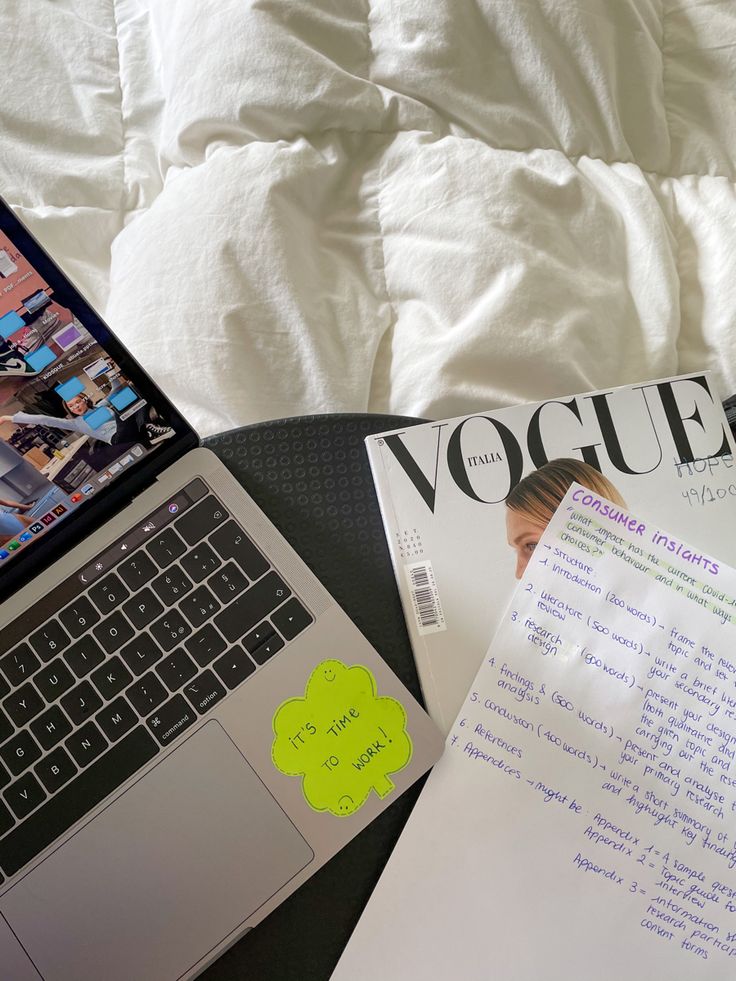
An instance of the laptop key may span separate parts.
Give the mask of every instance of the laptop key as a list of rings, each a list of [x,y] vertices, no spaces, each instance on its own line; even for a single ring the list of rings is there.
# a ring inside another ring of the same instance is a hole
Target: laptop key
[[[117,571],[130,590],[134,591],[149,583],[159,570],[146,553],[140,550],[117,567]]]
[[[150,588],[145,588],[123,606],[123,610],[136,629],[140,630],[144,628],[164,611],[164,607],[154,595]]]
[[[225,651],[227,644],[211,624],[207,624],[185,641],[185,646],[200,667],[206,666],[218,655]]]
[[[3,797],[12,810],[17,819],[21,820],[25,817],[46,798],[46,794],[37,779],[32,773],[28,772],[3,792]]]
[[[99,644],[92,636],[88,635],[77,642],[64,653],[64,658],[78,679],[82,678],[105,660],[105,655]]]
[[[159,750],[156,742],[145,727],[139,725],[49,799],[21,824],[0,840],[0,868],[8,875],[12,875],[24,866],[157,754]]]
[[[10,782],[11,778],[10,774],[5,766],[0,762],[0,788],[4,787]]]
[[[42,669],[34,676],[34,683],[47,702],[51,702],[70,689],[75,683],[74,676],[61,658],[57,658]]]
[[[100,621],[100,615],[86,596],[80,596],[69,606],[64,609],[59,615],[60,621],[73,639],[77,639],[88,629]]]
[[[191,726],[197,719],[196,712],[179,693],[159,708],[157,712],[147,720],[147,724],[162,746],[166,746],[182,732]]]
[[[186,551],[185,544],[173,528],[167,528],[151,539],[146,547],[149,554],[160,568],[165,568]]]
[[[164,659],[156,668],[156,672],[172,692],[176,691],[184,684],[196,675],[198,669],[192,660],[183,650],[179,649],[168,655]]]
[[[10,692],[10,685],[5,678],[0,673],[0,699]]]
[[[108,654],[112,653],[133,638],[135,634],[134,629],[120,611],[116,611],[93,630],[96,638]]]
[[[282,635],[287,641],[291,640],[313,622],[313,618],[296,598],[292,597],[272,615],[271,619]]]
[[[244,637],[242,642],[247,651],[252,654],[254,650],[258,648],[268,639],[274,635],[275,631],[269,621],[264,621]]]
[[[60,746],[44,758],[35,766],[34,770],[49,794],[53,794],[77,773],[77,768],[64,748]]]
[[[263,664],[284,647],[284,640],[275,632],[271,637],[264,641],[261,645],[251,652],[251,656],[259,665]]]
[[[222,557],[227,560],[232,559],[241,567],[248,578],[252,580],[259,578],[269,567],[269,563],[245,533],[234,521],[228,521],[211,535],[210,542]]]
[[[11,686],[15,687],[23,683],[40,667],[40,660],[27,644],[21,644],[12,651],[0,658],[0,668]]]
[[[12,735],[15,729],[5,713],[0,708],[0,744]]]
[[[102,700],[92,687],[89,681],[84,681],[61,698],[61,706],[75,725],[80,725],[89,719],[102,705]]]
[[[38,745],[27,730],[23,730],[3,745],[0,749],[0,756],[12,775],[18,776],[33,763],[37,761],[42,754]]]
[[[239,647],[235,647],[213,663],[214,670],[230,691],[235,688],[256,670],[256,666],[245,651]]]
[[[193,545],[201,539],[229,517],[228,513],[214,497],[210,495],[182,515],[176,522],[175,527],[189,545]]]
[[[210,669],[202,672],[190,683],[183,688],[183,693],[199,714],[203,714],[224,697],[228,693]]]
[[[94,719],[111,742],[115,741],[132,728],[138,721],[138,717],[126,700],[120,696],[100,711]]]
[[[152,625],[150,629],[152,634],[164,651],[169,651],[184,639],[191,634],[192,629],[177,610],[171,610]]]
[[[173,566],[153,581],[151,585],[154,592],[166,606],[170,606],[177,602],[193,588],[193,583],[178,566]]]
[[[116,654],[91,674],[90,678],[104,700],[108,701],[120,693],[133,679],[133,675]]]
[[[58,622],[51,620],[29,637],[30,644],[41,659],[45,662],[49,661],[68,646],[70,642],[70,637]]]
[[[206,586],[202,585],[178,604],[180,610],[195,628],[199,627],[221,609],[221,605],[215,598]]]
[[[31,683],[29,682],[14,691],[5,699],[3,706],[7,714],[17,727],[22,727],[43,710],[45,703]]]
[[[222,603],[226,604],[242,592],[248,585],[248,580],[234,562],[230,561],[221,569],[209,578],[207,585]]]
[[[290,589],[275,572],[271,571],[238,597],[216,616],[214,622],[225,638],[232,644],[269,614],[290,595]]]
[[[119,652],[121,656],[127,665],[136,676],[141,675],[161,659],[163,652],[147,633],[143,633]]]
[[[103,615],[111,612],[130,596],[130,592],[117,575],[113,573],[89,589],[89,596]]]
[[[145,716],[155,709],[166,699],[169,694],[158,678],[153,672],[149,672],[127,689],[125,693],[126,696],[140,716]]]
[[[58,706],[54,705],[32,722],[30,727],[33,734],[45,751],[50,750],[62,739],[72,731],[72,725]]]
[[[181,565],[195,583],[199,583],[221,565],[221,560],[206,542],[200,544],[182,559]]]
[[[100,730],[93,721],[90,721],[66,740],[65,745],[80,768],[85,767],[100,755],[107,746],[107,741]]]
[[[0,801],[0,835],[2,835],[11,828],[12,828],[15,822],[9,809]]]

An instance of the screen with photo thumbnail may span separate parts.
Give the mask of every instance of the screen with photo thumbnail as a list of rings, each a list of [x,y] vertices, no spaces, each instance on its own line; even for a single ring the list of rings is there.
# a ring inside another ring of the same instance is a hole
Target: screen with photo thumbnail
[[[0,571],[21,552],[33,546],[47,531],[174,436],[174,431],[140,393],[115,361],[70,310],[55,301],[54,291],[5,233],[0,230]]]

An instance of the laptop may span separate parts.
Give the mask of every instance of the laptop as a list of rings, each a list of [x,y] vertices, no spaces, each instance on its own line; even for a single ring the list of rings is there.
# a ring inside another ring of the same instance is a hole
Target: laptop
[[[0,976],[13,981],[163,981],[192,978],[283,900],[430,767],[442,751],[442,739],[431,721],[279,533],[119,342],[4,203],[0,201],[0,247],[7,272],[0,291],[0,844]],[[32,320],[27,298],[43,293],[50,302],[38,305],[38,316],[58,315],[58,328],[38,348],[24,354],[13,340]]]

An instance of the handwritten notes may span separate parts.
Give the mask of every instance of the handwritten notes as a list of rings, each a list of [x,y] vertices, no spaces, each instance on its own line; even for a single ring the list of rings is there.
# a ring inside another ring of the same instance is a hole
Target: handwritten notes
[[[736,571],[688,546],[678,535],[637,518],[575,485],[547,528],[449,736],[444,756],[435,769],[333,979],[497,978],[519,981],[535,978],[730,979],[736,974]]]
[[[308,804],[316,811],[328,811],[338,817],[348,816],[361,808],[373,789],[383,799],[396,788],[388,775],[401,769],[409,763],[412,755],[412,742],[406,730],[406,711],[395,698],[377,695],[375,677],[366,667],[359,665],[348,667],[340,660],[330,659],[320,663],[311,674],[303,697],[289,699],[278,708],[273,720],[274,738],[271,755],[276,768],[288,776],[303,776],[303,793]]]

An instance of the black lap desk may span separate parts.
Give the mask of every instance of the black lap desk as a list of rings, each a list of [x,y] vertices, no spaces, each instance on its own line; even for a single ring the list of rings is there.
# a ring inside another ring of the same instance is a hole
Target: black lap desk
[[[324,415],[283,420],[246,427],[207,439],[204,445],[213,450],[282,533],[412,693],[423,703],[364,445],[366,435],[416,424],[422,420],[380,415]],[[408,817],[424,781],[419,781],[271,914],[200,976],[207,981],[324,981],[328,980]]]

